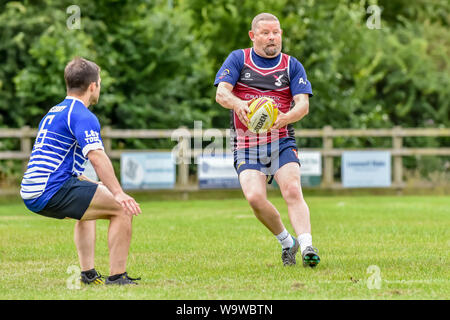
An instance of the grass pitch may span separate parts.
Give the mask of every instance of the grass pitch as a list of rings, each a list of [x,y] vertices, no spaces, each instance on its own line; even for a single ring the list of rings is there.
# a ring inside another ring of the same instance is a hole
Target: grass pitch
[[[39,216],[28,211],[21,202],[0,205],[0,299],[236,299],[426,299],[450,299],[449,235],[450,225],[450,197],[414,196],[396,197],[383,196],[373,197],[306,197],[311,213],[313,244],[319,248],[322,263],[315,269],[301,267],[301,255],[296,256],[299,263],[296,267],[283,267],[281,261],[281,249],[276,239],[256,219],[244,199],[215,200],[163,201],[140,202],[143,214],[133,220],[133,236],[128,263],[128,271],[131,277],[141,276],[140,285],[135,287],[76,287],[78,262],[73,237],[74,220],[60,221]],[[97,228],[96,267],[103,275],[108,275],[107,221],[98,221]],[[286,206],[282,198],[274,196],[269,198],[279,210],[290,233]]]

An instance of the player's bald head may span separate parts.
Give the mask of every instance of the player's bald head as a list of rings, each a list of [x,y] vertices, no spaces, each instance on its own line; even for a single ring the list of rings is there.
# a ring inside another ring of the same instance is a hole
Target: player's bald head
[[[254,17],[254,18],[252,21],[251,30],[254,31],[255,31],[258,26],[258,23],[261,21],[277,21],[279,24],[279,22],[278,18],[274,15],[269,13],[261,13]]]

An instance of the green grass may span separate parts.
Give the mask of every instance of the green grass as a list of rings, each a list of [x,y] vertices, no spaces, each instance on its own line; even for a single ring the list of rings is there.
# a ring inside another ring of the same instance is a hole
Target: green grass
[[[450,199],[446,197],[418,196],[338,197],[306,197],[311,213],[314,245],[319,248],[322,262],[316,269],[303,268],[300,264],[294,267],[283,267],[280,259],[281,249],[276,239],[254,217],[247,203],[243,199],[140,202],[144,213],[133,220],[133,237],[128,264],[129,275],[144,278],[137,287],[83,287],[77,290],[68,290],[67,283],[71,276],[66,270],[71,266],[79,266],[73,239],[74,220],[60,221],[42,217],[28,211],[21,203],[0,204],[0,299],[246,299],[450,299],[449,249],[450,245]],[[96,267],[103,275],[108,275],[107,221],[98,221],[97,226]],[[375,275],[367,272],[368,266],[376,265],[381,272],[381,289],[368,289],[368,280]],[[291,231],[283,198],[271,196],[271,200],[279,209],[285,223]]]

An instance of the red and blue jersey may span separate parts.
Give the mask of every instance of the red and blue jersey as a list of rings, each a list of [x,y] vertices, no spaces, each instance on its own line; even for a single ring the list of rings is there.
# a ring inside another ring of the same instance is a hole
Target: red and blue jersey
[[[300,94],[308,94],[312,97],[312,92],[311,85],[307,78],[304,68],[300,62],[295,58],[283,53],[274,58],[264,58],[257,55],[252,48],[233,51],[227,58],[217,74],[214,85],[224,81],[233,85],[233,94],[243,100],[250,100],[254,98],[265,97],[269,97],[275,100],[280,111],[284,113],[288,112],[293,105],[293,96]],[[240,121],[232,109],[231,114],[231,128],[234,133],[234,149],[248,148],[256,145],[269,143],[274,140],[294,135],[294,131],[291,126],[287,126],[279,130],[275,135],[270,132],[263,134],[255,134],[249,131],[246,125]]]

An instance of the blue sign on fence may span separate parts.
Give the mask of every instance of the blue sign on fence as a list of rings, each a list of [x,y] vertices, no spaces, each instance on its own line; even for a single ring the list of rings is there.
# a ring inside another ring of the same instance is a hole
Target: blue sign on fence
[[[234,159],[231,154],[223,154],[225,155],[209,156],[198,156],[198,175],[199,187],[203,189],[234,188],[239,188],[240,185],[238,177],[233,165]]]
[[[144,152],[142,153],[123,153],[121,156],[121,181],[123,189],[174,189],[176,178],[176,167],[175,160],[171,152]]]
[[[345,187],[353,188],[362,187],[389,187],[391,184],[391,153],[388,151],[352,151],[342,153],[342,168],[341,166],[342,184]]]

